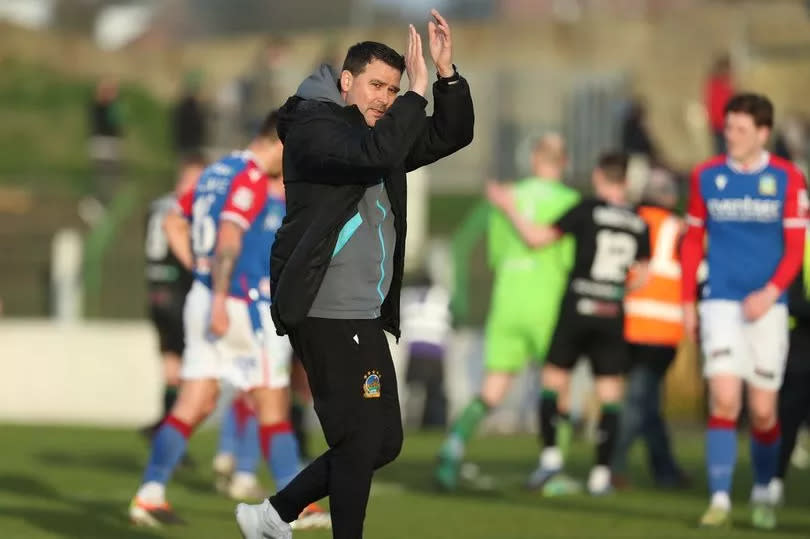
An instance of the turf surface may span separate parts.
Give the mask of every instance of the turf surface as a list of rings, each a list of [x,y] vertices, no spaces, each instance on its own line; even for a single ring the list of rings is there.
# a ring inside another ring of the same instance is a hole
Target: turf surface
[[[742,459],[735,478],[735,529],[728,531],[697,530],[695,524],[706,503],[702,473],[702,438],[698,431],[680,431],[677,436],[677,451],[697,484],[690,491],[653,491],[645,473],[641,451],[635,452],[633,475],[636,480],[634,489],[596,500],[585,495],[551,499],[521,491],[521,484],[538,454],[534,439],[528,436],[484,438],[474,441],[468,457],[480,466],[481,474],[494,478],[493,490],[466,489],[449,496],[434,491],[430,480],[434,454],[441,438],[436,434],[407,434],[404,450],[398,461],[378,474],[370,502],[365,534],[366,538],[411,539],[452,539],[595,538],[599,537],[636,538],[745,537],[793,538],[810,537],[810,471],[793,470],[787,486],[788,505],[780,513],[780,529],[770,534],[751,529],[746,500],[750,483],[746,446],[741,446]],[[0,537],[7,539],[98,538],[144,539],[155,538],[235,539],[239,537],[232,517],[233,503],[215,494],[211,487],[213,478],[209,465],[215,443],[215,432],[205,430],[193,439],[190,451],[199,464],[196,470],[180,469],[169,489],[169,497],[179,514],[191,522],[188,526],[156,531],[131,527],[127,520],[126,507],[138,484],[148,448],[132,431],[97,429],[0,425]],[[585,442],[579,442],[570,459],[572,475],[585,477],[592,453]],[[320,539],[332,536],[327,532],[297,532],[296,537]]]

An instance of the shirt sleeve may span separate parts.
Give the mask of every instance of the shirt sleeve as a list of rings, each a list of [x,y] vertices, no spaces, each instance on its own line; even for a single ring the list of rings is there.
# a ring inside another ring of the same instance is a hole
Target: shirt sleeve
[[[638,248],[636,254],[636,261],[641,262],[647,262],[651,257],[651,251],[649,227],[645,225],[644,229],[638,236]]]
[[[586,201],[580,201],[566,212],[553,223],[554,228],[562,234],[573,234],[575,236],[581,232],[585,218],[589,214],[588,209],[588,205]]]
[[[769,282],[783,291],[787,289],[800,270],[803,259],[805,235],[807,223],[808,201],[805,180],[802,174],[797,169],[793,168],[789,171],[785,202],[783,208],[783,223],[784,253],[776,270]]]
[[[187,219],[191,221],[192,212],[194,189],[188,189],[175,201],[174,210]]]
[[[267,177],[251,162],[245,169],[237,174],[231,184],[231,188],[220,216],[220,220],[227,220],[233,222],[244,229],[248,229],[267,202]]]
[[[707,216],[706,205],[700,190],[700,170],[696,169],[692,174],[690,182],[688,207],[686,217],[687,229],[681,244],[680,254],[682,267],[682,301],[686,303],[697,301],[697,271],[704,254],[704,245],[705,223]]]

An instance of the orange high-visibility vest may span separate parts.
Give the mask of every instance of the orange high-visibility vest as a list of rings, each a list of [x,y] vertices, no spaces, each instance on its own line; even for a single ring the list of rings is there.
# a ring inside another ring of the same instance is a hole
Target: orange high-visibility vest
[[[627,295],[625,299],[625,339],[631,343],[665,346],[677,346],[683,336],[681,297],[681,269],[677,248],[683,225],[683,221],[670,211],[662,208],[650,206],[640,206],[638,212],[648,225],[651,245],[650,276],[645,286]]]

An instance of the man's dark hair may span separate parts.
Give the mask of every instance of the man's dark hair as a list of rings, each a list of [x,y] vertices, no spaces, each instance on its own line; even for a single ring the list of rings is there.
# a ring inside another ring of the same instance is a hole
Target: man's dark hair
[[[391,48],[384,44],[370,41],[358,43],[349,48],[341,70],[348,70],[353,76],[357,76],[365,71],[367,65],[374,60],[379,60],[403,73],[405,72],[405,62],[404,57]]]
[[[608,152],[601,155],[598,161],[597,168],[602,171],[605,177],[609,182],[618,184],[625,183],[628,164],[628,157],[626,153],[620,152]]]
[[[756,127],[764,127],[773,128],[773,123],[774,111],[772,102],[764,95],[752,93],[743,93],[733,96],[725,106],[724,113],[726,116],[730,113],[743,113],[751,116]]]
[[[208,164],[206,159],[202,152],[196,151],[192,151],[184,154],[181,159],[181,168],[193,167],[194,166],[202,168],[206,168]]]
[[[279,113],[277,109],[274,109],[265,117],[257,133],[257,138],[263,137],[273,140],[280,138],[277,131]]]

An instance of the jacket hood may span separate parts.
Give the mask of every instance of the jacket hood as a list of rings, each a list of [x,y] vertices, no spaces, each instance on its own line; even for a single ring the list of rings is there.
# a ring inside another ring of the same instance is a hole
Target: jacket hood
[[[279,110],[279,119],[278,132],[283,143],[289,127],[307,111],[321,109],[323,103],[332,103],[342,107],[347,106],[338,89],[338,73],[333,67],[327,64],[322,64],[300,84],[294,96],[290,97],[287,101]]]

